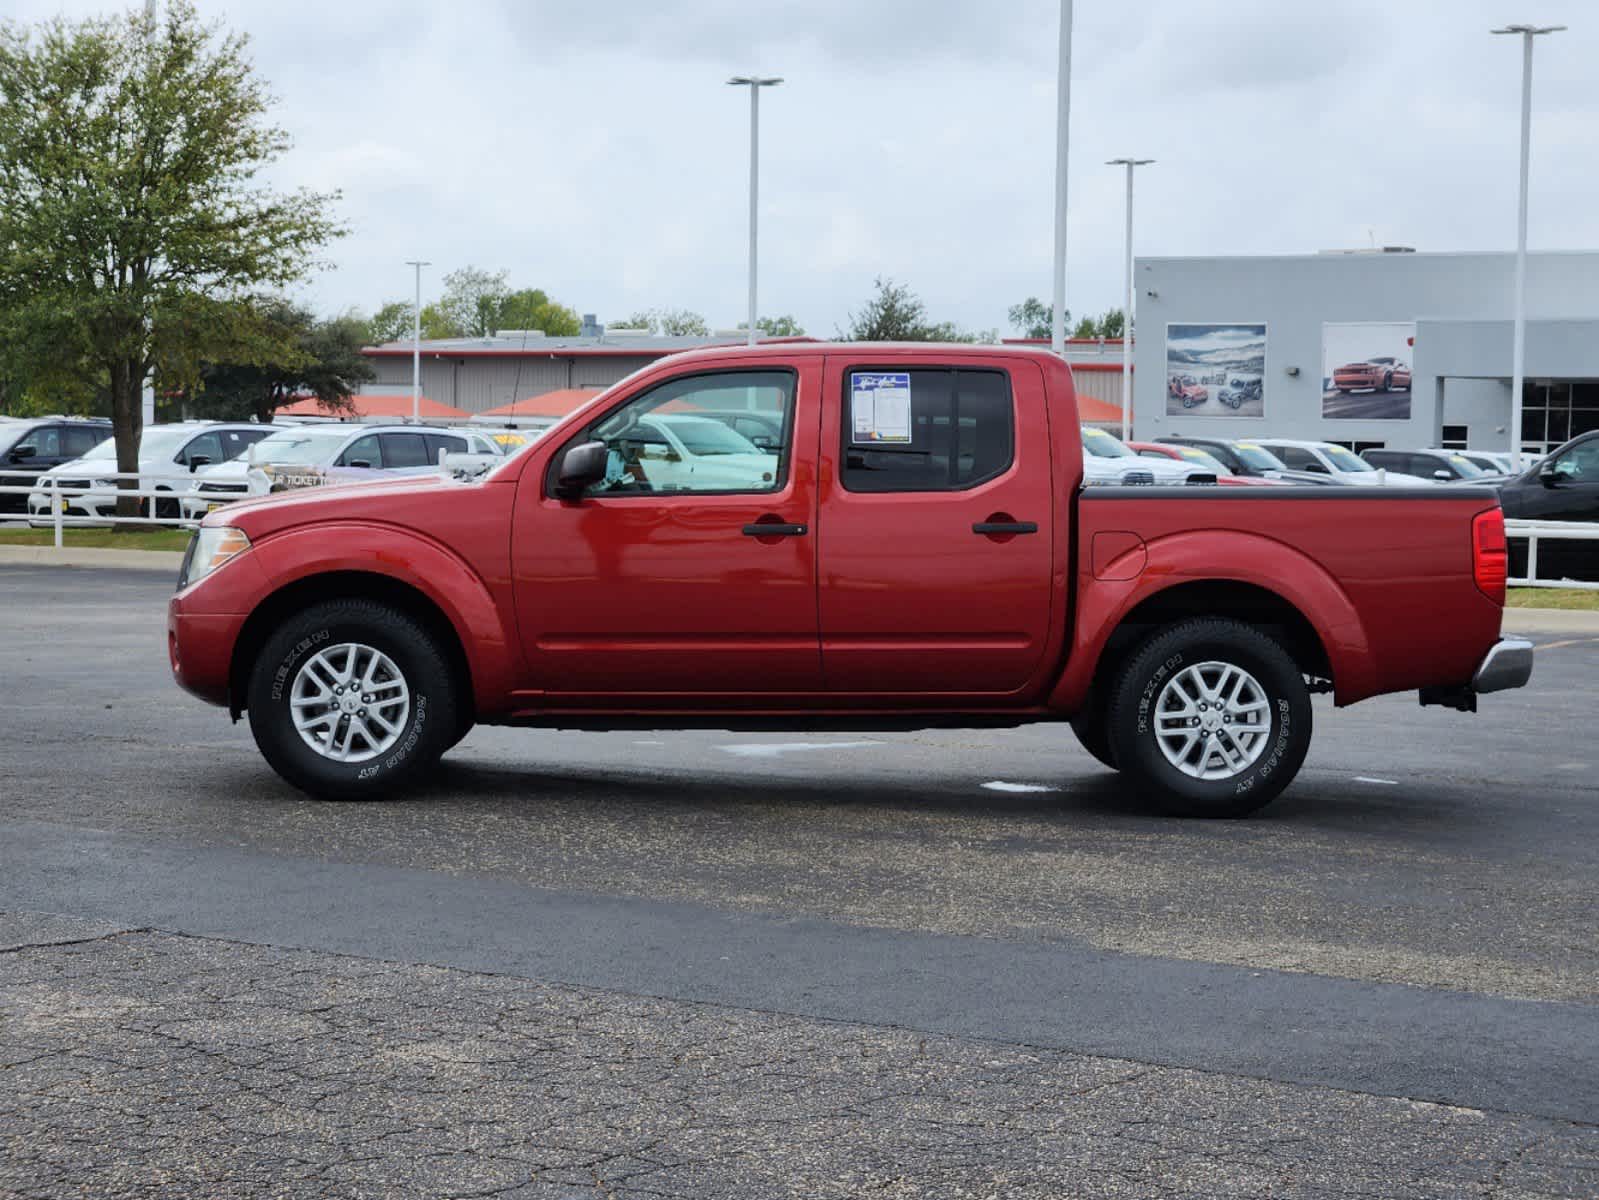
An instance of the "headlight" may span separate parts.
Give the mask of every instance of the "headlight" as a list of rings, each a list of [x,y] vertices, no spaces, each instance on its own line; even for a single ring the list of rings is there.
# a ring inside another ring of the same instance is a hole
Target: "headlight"
[[[180,588],[197,583],[237,556],[250,548],[250,541],[243,531],[231,526],[202,526],[196,533],[185,562]]]

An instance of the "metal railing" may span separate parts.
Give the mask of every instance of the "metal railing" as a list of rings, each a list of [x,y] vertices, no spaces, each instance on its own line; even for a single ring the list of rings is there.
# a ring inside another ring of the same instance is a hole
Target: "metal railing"
[[[1507,540],[1524,539],[1527,545],[1527,557],[1525,577],[1511,577],[1507,582],[1512,586],[1573,588],[1588,590],[1599,590],[1599,580],[1544,579],[1538,578],[1539,540],[1592,543],[1591,561],[1599,567],[1599,523],[1506,519],[1505,526]]]
[[[0,486],[0,495],[21,495],[24,499],[22,514],[6,514],[8,519],[26,520],[32,526],[46,521],[54,528],[54,544],[57,549],[63,548],[63,531],[68,528],[101,528],[116,525],[142,525],[190,529],[199,524],[199,518],[184,515],[183,500],[190,495],[196,477],[191,473],[171,474],[94,471],[92,483],[112,486],[67,486],[53,475],[44,475],[27,484]],[[129,497],[141,500],[140,515],[124,517],[114,513],[118,499]],[[89,500],[98,508],[112,509],[109,515],[70,514],[66,511],[79,500]],[[44,514],[32,511],[27,500],[42,493],[48,504]],[[174,511],[164,517],[160,511],[170,505]]]

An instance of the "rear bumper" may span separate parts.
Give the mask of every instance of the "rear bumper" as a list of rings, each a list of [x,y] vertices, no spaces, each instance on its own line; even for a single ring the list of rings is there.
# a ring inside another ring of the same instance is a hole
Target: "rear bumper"
[[[1533,670],[1534,648],[1531,642],[1523,639],[1503,638],[1490,649],[1473,675],[1471,686],[1473,692],[1482,694],[1523,687],[1529,682]]]

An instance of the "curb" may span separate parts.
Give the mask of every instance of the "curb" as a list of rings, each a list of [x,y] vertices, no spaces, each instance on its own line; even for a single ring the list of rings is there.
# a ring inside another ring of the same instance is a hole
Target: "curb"
[[[32,546],[0,545],[0,566],[9,564],[85,568],[105,568],[153,571],[175,574],[181,568],[183,553],[168,551],[132,550],[89,548],[69,548],[58,550],[51,546]]]
[[[1582,633],[1599,634],[1599,611],[1528,608],[1505,608],[1502,623],[1502,630],[1507,633],[1547,632],[1554,633]]]

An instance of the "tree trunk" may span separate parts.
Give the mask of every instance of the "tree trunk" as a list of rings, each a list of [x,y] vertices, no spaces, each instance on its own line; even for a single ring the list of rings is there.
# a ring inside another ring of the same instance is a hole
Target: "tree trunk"
[[[138,470],[143,424],[142,402],[143,378],[142,361],[120,359],[110,364],[113,431],[116,448],[117,472],[132,473]],[[117,517],[136,517],[142,515],[141,507],[144,502],[137,497],[118,496]],[[119,483],[121,489],[136,489],[138,484],[132,480]],[[130,525],[122,528],[138,530],[139,526]]]

